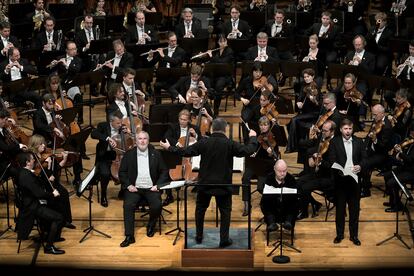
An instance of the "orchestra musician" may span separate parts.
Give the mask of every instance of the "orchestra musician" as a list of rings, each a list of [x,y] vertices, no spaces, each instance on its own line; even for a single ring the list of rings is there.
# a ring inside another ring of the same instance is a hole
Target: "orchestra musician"
[[[160,140],[160,147],[187,157],[201,155],[200,167],[198,179],[197,194],[195,215],[196,227],[196,235],[195,240],[197,244],[201,244],[203,240],[203,233],[205,213],[210,203],[212,196],[214,196],[218,206],[220,213],[221,222],[220,227],[220,239],[219,248],[229,247],[232,243],[232,239],[229,236],[229,231],[231,218],[232,198],[232,188],[229,186],[220,186],[215,184],[232,184],[233,156],[241,157],[251,155],[257,147],[256,131],[252,130],[249,132],[250,140],[247,145],[243,145],[226,138],[226,132],[227,122],[222,118],[215,118],[212,124],[212,135],[207,139],[202,139],[187,148],[181,148],[170,145],[168,138],[165,143]]]
[[[214,94],[211,87],[210,81],[208,77],[202,75],[204,67],[196,64],[192,64],[190,72],[190,76],[184,76],[179,78],[177,82],[171,86],[168,90],[170,94],[172,99],[176,99],[180,103],[190,103],[191,99],[190,95],[191,89],[197,88],[203,91],[204,94],[210,96]]]
[[[43,0],[33,0],[34,10],[26,15],[26,19],[28,23],[34,23],[34,34],[35,34],[41,30],[42,24],[45,18],[50,17],[51,13],[45,8],[45,1]]]
[[[277,50],[273,47],[267,45],[268,43],[268,38],[267,34],[263,32],[259,32],[256,37],[257,45],[257,46],[250,47],[247,52],[246,57],[247,60],[263,62],[275,62],[279,61],[279,58]]]
[[[408,128],[410,124],[413,112],[412,106],[408,100],[408,89],[402,88],[396,92],[395,99],[395,104],[394,111],[387,116],[389,120],[393,126],[393,132],[399,135],[402,140],[408,135]]]
[[[283,201],[281,200],[282,194],[263,194],[260,204],[264,219],[267,225],[267,230],[270,232],[278,230],[277,222],[280,222],[282,227],[287,230],[291,230],[294,226],[298,211],[298,199],[296,195],[283,195]],[[267,176],[265,182],[265,187],[267,185],[276,188],[284,188],[282,187],[298,189],[298,187],[295,179],[288,171],[288,166],[285,160],[281,159],[274,164],[274,171]]]
[[[398,162],[398,166],[393,171],[400,182],[403,183],[411,182],[414,178],[414,123],[411,123],[409,130],[409,136],[399,144],[396,144],[393,149],[395,157]],[[397,182],[394,178],[391,171],[384,172],[384,181],[386,185],[386,190],[389,195],[389,202],[384,202],[384,206],[386,206],[385,212],[393,212],[402,211],[404,206],[401,202],[401,199],[399,194],[400,188]]]
[[[336,227],[336,236],[333,242],[336,244],[340,243],[344,238],[345,219],[346,209],[346,205],[348,205],[350,240],[356,245],[360,247],[361,243],[358,237],[358,230],[360,206],[360,189],[359,178],[356,182],[353,177],[348,175],[346,176],[334,171],[334,176],[336,203],[336,215],[335,219]],[[361,139],[353,135],[353,130],[352,121],[345,119],[340,123],[340,129],[341,135],[337,135],[332,139],[328,150],[329,154],[329,160],[330,164],[337,163],[344,168],[350,168],[351,171],[358,176],[364,169],[364,162],[367,158],[364,143]]]
[[[375,168],[387,169],[389,165],[387,161],[389,157],[388,152],[392,147],[391,143],[394,139],[394,135],[391,123],[386,116],[384,106],[377,104],[371,108],[371,112],[373,119],[373,123],[367,135],[365,143],[366,143],[366,149],[368,158],[365,162],[365,169],[362,175],[363,179],[361,187],[361,197],[368,197],[372,195],[370,189],[372,185],[371,178],[372,170]]]
[[[337,9],[341,11],[344,11],[345,15],[345,32],[354,35],[363,35],[367,32],[367,28],[364,20],[364,16],[368,9],[370,1],[366,0],[340,0]]]
[[[96,6],[93,12],[92,11],[93,16],[105,16],[110,15],[109,9],[106,7],[105,6],[105,0],[100,0],[96,1]]]
[[[143,198],[146,199],[149,205],[149,220],[146,233],[148,237],[153,237],[155,232],[155,225],[162,211],[161,196],[159,188],[165,185],[168,180],[167,172],[167,168],[159,151],[149,144],[149,136],[147,132],[142,131],[137,134],[136,143],[136,147],[127,151],[122,159],[119,171],[119,175],[122,187],[125,191],[123,208],[124,212],[124,219],[125,239],[119,246],[126,247],[135,242],[134,233],[135,212],[136,206]]]
[[[137,112],[142,114],[145,110],[145,99],[146,95],[142,90],[142,89],[141,85],[137,82],[135,82],[136,71],[135,70],[131,68],[127,68],[124,73],[123,76],[122,87],[123,85],[124,91],[129,95],[131,102],[132,100],[132,93],[135,93],[137,98],[141,98],[141,101],[137,100],[139,106],[136,106],[136,108]]]
[[[230,14],[231,18],[223,23],[222,29],[222,33],[226,36],[227,39],[250,39],[252,35],[251,28],[247,22],[239,18],[241,9],[240,6],[236,5],[232,5],[230,12]]]
[[[318,46],[319,44],[319,40],[318,35],[314,34],[310,36],[309,35],[309,39],[308,43],[309,45],[309,50],[307,51],[302,51],[303,55],[299,58],[304,62],[309,62],[313,64],[315,64],[316,74],[317,77],[315,81],[320,86],[322,86],[323,79],[325,71],[326,63],[325,56]]]
[[[157,12],[155,5],[149,0],[138,0],[134,1],[134,4],[131,9],[130,12],[135,13],[139,11],[146,13],[155,12]]]
[[[336,123],[330,120],[326,120],[321,129],[321,132],[316,139],[308,140],[306,152],[308,157],[307,164],[308,170],[304,169],[305,173],[296,180],[300,189],[301,198],[300,201],[300,211],[297,218],[298,220],[309,217],[308,208],[310,203],[312,207],[312,217],[317,216],[322,204],[315,200],[312,196],[312,191],[316,190],[323,191],[326,195],[333,194],[334,186],[331,177],[331,171],[329,159],[329,152],[328,152],[330,141],[334,137],[336,129]]]
[[[20,201],[16,227],[19,240],[24,240],[28,238],[33,227],[35,219],[49,223],[48,232],[44,249],[44,254],[63,254],[66,252],[55,247],[53,243],[65,240],[61,236],[61,232],[64,225],[64,218],[60,213],[47,206],[47,202],[55,198],[60,196],[59,192],[55,189],[51,192],[45,191],[42,187],[37,176],[32,172],[36,161],[32,153],[26,152],[18,154],[17,159],[20,166],[17,184],[16,186]]]
[[[111,169],[112,161],[115,160],[116,156],[115,148],[117,147],[117,144],[113,137],[117,135],[121,132],[128,133],[129,131],[126,127],[122,125],[122,119],[123,115],[119,112],[116,112],[109,114],[108,122],[102,122],[97,125],[97,128],[92,131],[91,136],[92,139],[98,140],[96,147],[96,157],[95,162],[96,170],[94,178],[94,181],[101,183],[101,202],[100,202],[103,207],[108,207],[107,190],[108,185],[111,178]]]
[[[401,79],[401,85],[405,87],[409,87],[409,82],[413,80],[414,80],[414,40],[411,40],[409,44],[409,55],[403,63],[398,65],[397,70],[397,76],[396,76],[400,81]],[[386,94],[385,93],[384,97],[388,95]]]
[[[250,156],[256,159],[259,164],[263,160],[275,160],[280,159],[280,155],[279,148],[277,144],[273,133],[272,132],[273,124],[267,116],[262,116],[258,121],[260,132],[258,138],[259,142],[258,149]],[[251,180],[254,175],[254,171],[250,167],[246,166],[242,178],[242,200],[244,204],[242,216],[248,216],[249,208],[248,204],[250,196],[251,190],[249,186],[251,185]],[[263,194],[263,190],[266,178],[266,175],[258,175],[257,178],[257,191],[261,194]]]
[[[36,164],[34,169],[39,171],[39,177],[41,178],[43,186],[46,191],[51,189],[50,185],[45,183],[50,182],[54,188],[59,192],[60,196],[54,198],[48,202],[48,207],[58,212],[63,216],[64,222],[64,227],[71,229],[77,229],[72,223],[72,215],[69,197],[69,193],[65,187],[61,184],[60,179],[61,169],[66,166],[68,158],[68,152],[64,151],[54,156],[53,149],[47,149],[46,144],[46,140],[40,135],[34,134],[36,135],[31,136],[28,144],[28,148],[32,153],[37,155],[37,160],[39,160],[41,164]],[[43,170],[39,167],[43,165]],[[50,150],[50,153],[47,151]]]
[[[132,115],[137,116],[137,109],[134,104],[135,103],[129,102],[131,108],[127,108],[127,106],[128,102],[125,94],[125,90],[122,84],[118,83],[114,83],[109,87],[108,94],[108,100],[109,104],[106,109],[106,112],[107,116],[115,112],[120,112],[122,115],[122,119],[129,118],[130,113],[129,113],[131,109]]]
[[[193,121],[197,122],[198,116],[202,116],[202,118],[206,118],[206,122],[200,119],[200,124],[206,124],[208,127],[212,125],[211,124],[214,118],[212,117],[214,116],[210,105],[208,101],[206,96],[201,89],[196,88],[193,88],[190,95],[191,99],[191,103],[185,105],[183,108],[189,110],[191,115],[192,121]],[[210,130],[208,129],[206,134],[210,134]],[[197,127],[201,128],[200,126]]]
[[[158,43],[158,36],[156,31],[152,25],[145,24],[145,14],[141,11],[137,11],[135,15],[135,20],[136,24],[132,26],[129,26],[127,31],[125,40],[125,44],[140,44],[138,45]]]
[[[33,42],[33,47],[36,48],[42,49],[43,52],[58,51],[62,50],[59,48],[62,47],[63,38],[62,34],[59,34],[59,31],[54,31],[55,23],[56,23],[54,18],[52,17],[47,17],[44,21],[44,31],[39,32],[36,36]]]
[[[202,30],[201,21],[193,16],[193,11],[191,8],[187,7],[185,8],[184,8],[181,14],[181,19],[179,23],[175,26],[175,32],[177,36],[178,39],[187,38],[200,38],[202,33],[201,30]]]
[[[3,61],[7,60],[8,54],[8,50],[11,48],[19,48],[20,44],[16,36],[10,35],[10,31],[11,27],[10,23],[5,21],[1,21],[3,22],[0,22],[0,36],[1,40],[0,47],[0,63],[5,62]]]

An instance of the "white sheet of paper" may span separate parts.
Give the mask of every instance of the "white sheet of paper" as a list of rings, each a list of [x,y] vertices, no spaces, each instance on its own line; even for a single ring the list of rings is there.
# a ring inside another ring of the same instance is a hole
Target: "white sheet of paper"
[[[170,184],[164,186],[160,188],[160,190],[171,189],[181,187],[185,185],[185,180],[180,180],[182,181],[171,181]]]
[[[243,171],[244,165],[244,157],[233,157],[233,171]],[[192,158],[192,169],[195,170],[199,170],[200,164],[200,160],[201,160],[200,156],[195,156],[193,157]]]
[[[263,192],[263,194],[282,194],[282,190],[283,190],[283,194],[297,194],[297,189],[295,188],[283,187],[283,189],[281,188],[276,188],[272,186],[265,184]]]
[[[350,175],[349,176],[353,177],[357,184],[358,182],[358,176],[352,171],[352,167],[343,168],[341,165],[335,162],[334,162],[331,168],[340,170],[341,171],[342,171],[344,176]]]

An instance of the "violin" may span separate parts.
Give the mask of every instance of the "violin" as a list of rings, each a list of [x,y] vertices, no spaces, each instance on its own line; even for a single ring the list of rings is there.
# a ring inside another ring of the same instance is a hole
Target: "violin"
[[[317,104],[317,97],[319,93],[318,87],[315,81],[310,82],[312,83],[307,84],[303,87],[303,91],[305,95],[305,99],[303,101],[302,106],[304,105],[307,99],[308,99],[315,103],[316,102]],[[311,100],[310,96],[314,97]]]
[[[332,139],[332,136],[321,141],[318,146],[318,151],[316,155],[317,156],[313,156],[315,164],[315,172],[318,172],[319,170],[319,165],[322,159],[322,156],[326,153],[328,149],[330,144],[330,140]]]
[[[402,150],[403,149],[408,146],[414,143],[414,138],[406,138],[404,141],[399,144],[397,144],[387,153],[391,156],[395,155],[397,153],[397,149],[399,146]]]
[[[384,125],[383,120],[379,120],[381,121],[375,122],[375,120],[371,126],[370,130],[367,135],[365,139],[370,138],[373,143],[376,140],[377,134],[381,132],[383,125]]]
[[[111,168],[111,173],[112,177],[116,183],[119,183],[119,174],[118,176],[121,161],[123,157],[124,153],[135,146],[135,138],[129,131],[124,124],[120,129],[118,134],[115,135],[111,137],[116,142],[116,146],[114,149],[116,153],[116,158],[112,161]]]
[[[394,114],[391,116],[390,121],[393,127],[395,126],[399,117],[403,114],[404,110],[411,108],[410,102],[406,101],[400,104],[401,105],[396,106],[394,110]]]
[[[359,100],[363,105],[368,106],[368,105],[365,101],[361,100],[363,99],[363,94],[360,92],[354,87],[352,88],[344,91],[344,99],[354,103],[357,103]],[[348,103],[348,107],[349,109],[349,105]]]
[[[59,148],[54,150],[51,148],[46,148],[44,152],[41,153],[41,160],[45,160],[50,157],[53,157],[57,162],[61,162],[63,159],[63,153],[66,152],[68,156],[65,164],[64,167],[69,167],[73,166],[74,163],[78,162],[80,157],[80,153],[79,152],[67,151],[62,148]]]
[[[195,181],[198,177],[198,173],[192,172],[192,167],[191,158],[187,157],[183,157],[182,160],[182,164],[176,166],[176,168],[172,169],[169,170],[169,175],[171,179],[175,181],[183,179],[187,181]],[[190,136],[189,130],[190,128],[188,125],[187,129],[187,133],[186,136],[182,137],[179,138],[178,143],[184,148],[188,147],[190,145],[194,144],[196,141],[195,137]]]
[[[276,109],[274,101],[273,103],[268,105],[264,107],[261,107],[260,111],[261,115],[266,116],[271,122],[272,120],[273,119],[277,119],[279,115],[279,113]]]
[[[253,80],[253,86],[255,90],[259,90],[260,89],[263,93],[263,91],[267,91],[271,92],[275,89],[274,88],[272,84],[268,82],[268,77],[264,76],[261,76],[260,78]]]
[[[320,116],[319,117],[316,123],[310,128],[309,135],[309,139],[316,139],[318,133],[320,129],[323,125],[335,111],[331,110]]]
[[[257,138],[258,141],[262,148],[267,151],[269,147],[271,148],[272,152],[271,151],[271,156],[276,160],[277,160],[279,159],[279,155],[276,153],[274,149],[277,145],[276,139],[275,138],[271,130],[271,128],[269,131],[265,133],[261,133]]]

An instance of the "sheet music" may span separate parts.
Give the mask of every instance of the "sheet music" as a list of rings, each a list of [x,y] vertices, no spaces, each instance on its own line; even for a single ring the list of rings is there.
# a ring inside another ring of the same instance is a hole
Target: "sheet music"
[[[244,169],[244,157],[233,157],[233,171],[243,171]],[[195,170],[199,170],[200,162],[201,159],[200,156],[196,156],[192,157],[192,169]]]
[[[349,176],[353,177],[356,183],[358,183],[358,176],[352,171],[352,167],[343,168],[341,165],[335,162],[331,167],[331,168],[339,170],[343,173],[344,176]]]
[[[96,167],[95,165],[86,177],[81,183],[81,185],[79,185],[78,192],[78,193],[82,193],[85,190],[89,183],[91,181],[95,174]]]
[[[281,188],[278,188],[265,184],[263,192],[263,194],[282,194],[282,189],[284,194],[297,194],[297,189],[295,188],[283,187],[283,189]]]
[[[176,188],[184,186],[186,182],[185,180],[180,180],[182,181],[171,181],[170,184],[164,186],[159,189],[162,190],[163,190]]]

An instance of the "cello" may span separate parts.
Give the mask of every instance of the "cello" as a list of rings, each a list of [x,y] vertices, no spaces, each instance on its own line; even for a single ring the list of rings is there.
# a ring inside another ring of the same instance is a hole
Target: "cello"
[[[111,137],[116,142],[116,146],[117,147],[113,148],[116,153],[116,158],[112,161],[111,168],[111,175],[114,180],[116,184],[119,184],[119,175],[118,175],[121,162],[122,159],[125,152],[130,149],[134,147],[135,143],[135,137],[134,137],[130,134],[130,130],[124,125],[123,124],[119,130],[119,133]]]
[[[203,96],[201,99],[201,103],[198,114],[196,117],[192,116],[192,124],[196,125],[199,129],[202,135],[202,136],[206,136],[207,133],[210,132],[211,122],[206,116],[203,116],[202,111],[204,108],[204,107],[206,100],[204,93]]]
[[[183,179],[187,181],[194,181],[198,178],[198,173],[196,173],[192,172],[192,167],[191,158],[187,157],[183,157],[182,159],[182,163],[181,165],[177,165],[176,168],[172,169],[169,170],[169,175],[172,180],[175,181]],[[178,141],[180,145],[184,145],[181,147],[185,148],[195,143],[196,141],[195,137],[190,136],[189,130],[189,126],[188,125],[186,136],[181,137]]]
[[[63,110],[69,108],[73,108],[73,104],[71,100],[65,97],[60,83],[59,84],[60,97],[56,99],[55,104],[56,105],[57,105]],[[80,132],[80,128],[77,122],[75,121],[74,121],[69,124],[70,132],[72,135]]]

